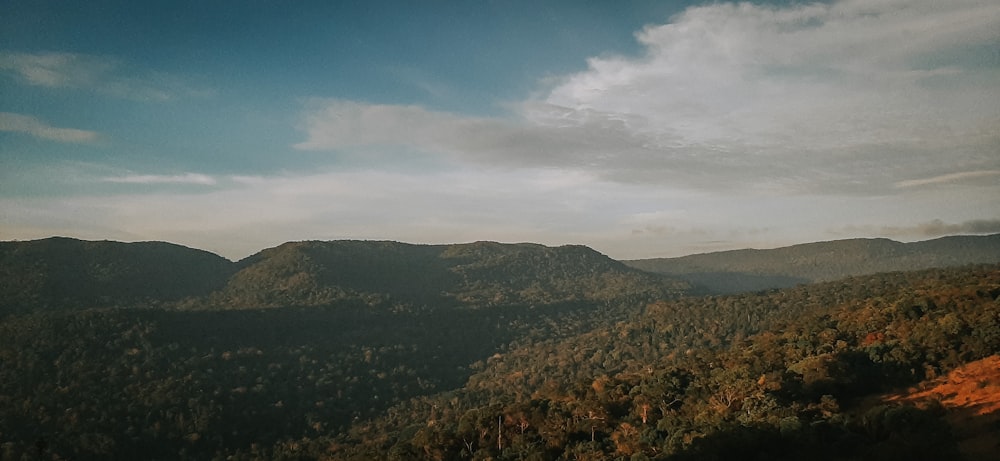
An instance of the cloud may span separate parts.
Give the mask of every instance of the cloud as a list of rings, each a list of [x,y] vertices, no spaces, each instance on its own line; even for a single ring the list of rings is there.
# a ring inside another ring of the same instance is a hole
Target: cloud
[[[139,101],[166,101],[181,96],[204,96],[208,91],[191,88],[175,77],[161,73],[149,72],[141,72],[131,68],[121,61],[113,58],[83,54],[54,52],[32,54],[28,53],[0,52],[0,70],[15,75],[25,84],[51,88],[67,88],[93,90],[113,97]]]
[[[215,185],[219,182],[213,177],[208,175],[197,173],[186,173],[178,175],[152,175],[148,174],[142,175],[133,174],[121,176],[105,177],[101,179],[104,182],[130,184],[180,184],[203,185],[208,186]]]
[[[101,137],[97,132],[70,128],[62,128],[54,127],[32,116],[5,112],[0,112],[0,131],[24,133],[38,138],[66,143],[93,143]]]
[[[836,196],[754,196],[750,194],[721,195],[652,184],[621,183],[576,169],[484,167],[480,165],[461,165],[420,171],[355,168],[323,168],[308,172],[237,176],[190,172],[178,174],[137,173],[103,165],[71,162],[20,171],[12,179],[45,185],[42,193],[0,197],[0,236],[23,239],[55,235],[132,240],[166,240],[205,249],[236,259],[289,240],[382,239],[422,243],[449,243],[486,240],[551,244],[582,243],[618,258],[677,256],[694,252],[749,247],[768,248],[812,241],[835,227],[837,238],[895,234],[910,238],[957,232],[987,232],[997,227],[997,221],[969,220],[964,216],[982,216],[982,210],[997,209],[997,201],[988,196],[963,200],[959,190],[932,191],[936,204],[907,202],[898,196],[872,197],[860,202]],[[885,226],[877,223],[918,222],[926,216],[941,216],[961,226],[935,222],[907,228]],[[844,223],[875,223],[847,228]],[[116,184],[112,187],[93,187],[100,182]]]
[[[1000,175],[1000,170],[985,170],[983,171],[970,171],[953,173],[936,176],[928,178],[905,180],[895,183],[895,187],[900,188],[904,188],[943,184],[960,182],[964,182],[971,179],[975,179]]]
[[[317,99],[310,102],[302,127],[309,137],[306,141],[296,144],[296,148],[307,150],[355,150],[367,155],[370,150],[403,147],[441,155],[447,158],[511,167],[558,166],[585,166],[601,162],[601,157],[605,152],[626,150],[641,151],[641,143],[625,132],[620,124],[597,117],[588,118],[586,114],[577,114],[571,125],[551,126],[499,118],[473,117],[427,110],[418,106],[378,105],[350,101]],[[544,106],[532,106],[533,112],[552,109]]]
[[[1000,4],[970,0],[943,2],[929,0],[868,2],[854,0],[783,7],[724,3],[691,8],[665,24],[646,27],[635,36],[645,50],[641,56],[605,56],[589,59],[587,70],[558,79],[539,97],[511,105],[507,117],[476,117],[427,110],[418,106],[377,105],[345,100],[312,100],[301,123],[307,138],[295,147],[307,150],[335,150],[344,155],[369,155],[406,146],[422,155],[496,166],[576,168],[616,182],[666,184],[702,190],[772,193],[876,194],[900,192],[911,178],[1000,169],[1000,133],[1000,66],[991,50],[1000,45]]]
[[[0,234],[29,238],[51,235],[96,235],[109,228],[128,239],[165,240],[184,243],[238,257],[292,239],[388,239],[422,243],[446,243],[481,240],[526,241],[554,244],[581,241],[580,235],[609,232],[616,221],[598,219],[595,210],[620,208],[618,187],[559,171],[545,169],[515,172],[466,170],[438,171],[424,175],[379,171],[329,171],[298,175],[213,177],[217,187],[180,190],[173,188],[158,188],[135,193],[9,198],[0,197],[0,208],[6,211]],[[129,180],[158,181],[171,177],[154,175],[137,175]],[[181,178],[198,179],[201,173],[189,173]],[[546,200],[537,200],[538,194],[546,194]]]
[[[939,219],[936,219],[931,221],[908,227],[885,226],[881,230],[880,235],[899,237],[935,237],[958,234],[987,234],[1000,233],[1000,219],[978,220],[971,220],[958,223],[947,223]]]

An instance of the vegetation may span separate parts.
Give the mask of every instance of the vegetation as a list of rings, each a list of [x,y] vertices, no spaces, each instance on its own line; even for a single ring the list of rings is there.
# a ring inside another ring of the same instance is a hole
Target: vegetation
[[[186,298],[205,295],[221,287],[232,272],[232,262],[211,253],[162,242],[125,243],[102,241],[83,241],[59,237],[27,242],[0,242],[0,316],[10,313],[73,308],[127,306],[172,303]]]
[[[490,362],[459,391],[402,405],[397,413],[407,418],[372,420],[339,439],[338,450],[312,453],[340,459],[384,458],[378,453],[389,453],[388,458],[472,459],[729,459],[737,455],[765,459],[958,459],[957,446],[935,411],[888,405],[867,409],[855,406],[861,397],[935,376],[963,363],[1000,352],[1000,267],[990,266],[971,269],[894,273],[758,294],[678,300],[653,304],[629,320],[565,339],[528,341]]]
[[[509,305],[546,305],[570,302],[609,302],[627,297],[635,302],[674,297],[690,288],[687,283],[665,276],[638,271],[584,246],[547,247],[540,245],[484,242],[456,245],[417,245],[377,241],[292,242],[266,250],[235,263],[210,253],[161,242],[134,243],[92,242],[53,237],[33,242],[0,242],[0,315],[30,311],[111,307],[160,307],[194,309],[245,309],[299,306],[324,306],[346,302],[393,310],[421,310],[447,308],[479,308]]]
[[[134,298],[118,296],[110,307],[97,298],[62,303],[59,308],[10,302],[0,327],[0,460],[67,459],[225,459],[229,460],[510,459],[789,459],[961,459],[962,451],[939,406],[873,401],[865,397],[949,373],[964,364],[1000,353],[1000,266],[990,265],[879,274],[776,290],[724,296],[684,297],[677,281],[635,271],[586,248],[484,243],[446,246],[403,245],[391,242],[301,242],[270,249],[238,263],[223,264],[213,290],[174,290],[161,301],[146,292]],[[28,286],[47,272],[40,269],[22,276]]]
[[[687,284],[668,277],[637,271],[583,246],[548,247],[532,244],[502,244],[487,242],[453,245],[411,245],[394,242],[339,241],[335,242],[294,242],[264,251],[238,263],[241,268],[222,289],[207,300],[195,302],[221,308],[273,307],[292,305],[323,305],[346,300],[361,301],[370,305],[400,310],[451,307],[477,308],[518,304],[535,305],[582,301],[605,302],[627,296],[639,301],[675,296],[688,288]]]

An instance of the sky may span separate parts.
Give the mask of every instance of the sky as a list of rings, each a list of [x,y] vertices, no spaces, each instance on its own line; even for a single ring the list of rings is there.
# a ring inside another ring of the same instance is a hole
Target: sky
[[[562,1],[89,1],[7,0],[0,7],[0,240],[29,240],[56,235],[95,240],[168,241],[214,252],[234,260],[287,241],[357,239],[440,244],[483,240],[587,245],[616,259],[636,259],[861,237],[916,241],[947,235],[1000,233],[1000,3],[995,0],[851,0],[820,2]]]

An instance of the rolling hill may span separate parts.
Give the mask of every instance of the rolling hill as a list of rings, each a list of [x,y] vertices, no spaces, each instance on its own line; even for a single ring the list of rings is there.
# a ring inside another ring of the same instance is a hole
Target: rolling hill
[[[45,309],[149,305],[175,302],[183,299],[205,295],[222,287],[234,269],[232,262],[215,254],[170,243],[158,242],[125,243],[109,241],[84,241],[70,238],[55,237],[40,240],[0,242],[0,314]]]

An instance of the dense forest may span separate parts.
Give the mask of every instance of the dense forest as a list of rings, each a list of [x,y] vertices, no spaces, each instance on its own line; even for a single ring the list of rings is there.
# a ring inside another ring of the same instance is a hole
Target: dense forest
[[[73,459],[365,460],[370,459],[510,460],[655,459],[963,459],[962,441],[943,418],[945,404],[918,406],[871,397],[945,374],[961,365],[1000,353],[1000,265],[983,265],[859,276],[790,288],[729,295],[696,296],[680,281],[631,269],[587,248],[481,243],[450,246],[417,246],[383,242],[303,242],[286,244],[234,263],[180,246],[173,267],[196,263],[201,284],[185,289],[182,278],[127,279],[144,265],[131,252],[145,248],[56,240],[57,245],[77,246],[76,285],[47,248],[26,248],[23,241],[0,246],[3,280],[21,283],[0,316],[0,460]],[[103,279],[103,294],[90,283]]]

